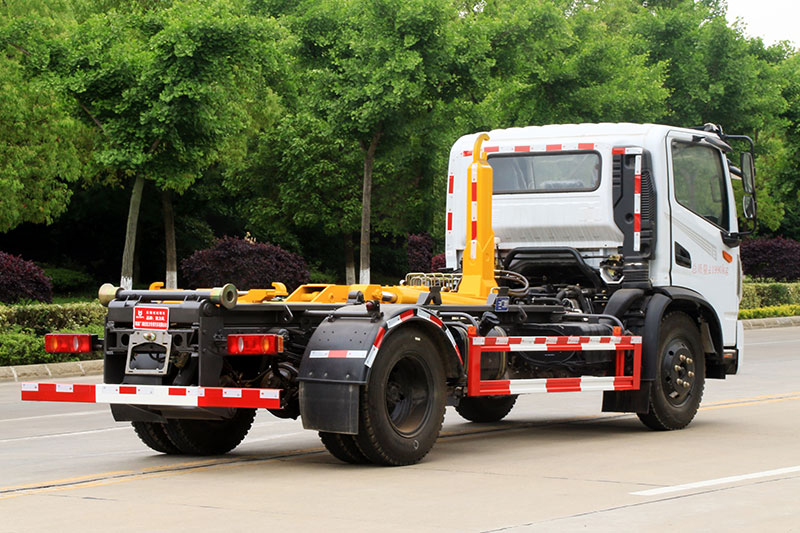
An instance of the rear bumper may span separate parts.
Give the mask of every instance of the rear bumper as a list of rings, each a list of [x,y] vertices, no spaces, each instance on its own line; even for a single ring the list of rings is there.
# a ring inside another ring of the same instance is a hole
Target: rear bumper
[[[187,387],[152,385],[84,384],[42,383],[21,383],[21,400],[26,401],[42,401],[95,403],[174,407],[217,407],[282,409],[281,389],[230,388],[224,387]]]

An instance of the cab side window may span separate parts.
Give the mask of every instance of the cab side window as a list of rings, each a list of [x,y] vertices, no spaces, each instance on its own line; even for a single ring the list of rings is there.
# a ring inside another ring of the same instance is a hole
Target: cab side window
[[[713,147],[697,144],[673,141],[671,146],[674,178],[675,197],[680,204],[693,212],[725,230],[729,230],[729,214],[724,170],[722,163],[720,152]]]

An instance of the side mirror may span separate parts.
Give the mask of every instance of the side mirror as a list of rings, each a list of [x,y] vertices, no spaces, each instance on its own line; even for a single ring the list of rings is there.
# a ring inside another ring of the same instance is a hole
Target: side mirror
[[[741,155],[741,165],[742,181],[745,194],[752,195],[754,192],[754,180],[755,172],[752,152],[743,152]]]
[[[742,205],[743,209],[742,213],[745,219],[750,220],[754,220],[756,216],[756,205],[754,197],[751,195],[745,195],[742,200]]]

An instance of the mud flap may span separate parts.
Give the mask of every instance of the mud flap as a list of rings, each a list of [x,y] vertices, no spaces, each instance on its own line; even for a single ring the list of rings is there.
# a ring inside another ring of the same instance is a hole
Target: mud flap
[[[300,383],[300,409],[303,414],[302,421],[304,428],[313,430],[354,435],[358,433],[359,384],[304,381]]]
[[[602,412],[624,412],[647,413],[649,409],[649,399],[652,382],[642,382],[640,390],[624,391],[605,391],[603,395]]]

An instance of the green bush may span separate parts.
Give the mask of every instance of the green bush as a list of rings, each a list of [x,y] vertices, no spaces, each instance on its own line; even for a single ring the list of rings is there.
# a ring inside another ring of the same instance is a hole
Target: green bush
[[[765,282],[747,283],[743,283],[743,297],[740,307],[743,309],[750,309],[791,304],[792,305],[800,305],[800,283],[769,283]]]
[[[781,305],[777,306],[770,306],[751,309],[743,309],[739,311],[739,319],[743,320],[748,319],[779,317],[796,316],[800,315],[800,305]]]
[[[96,289],[97,283],[92,277],[83,271],[59,267],[53,267],[46,265],[42,265],[46,275],[51,278],[54,293],[62,293],[87,292]]]
[[[44,348],[44,337],[33,333],[18,326],[4,328],[0,336],[0,366],[5,366],[35,364],[97,359],[102,357],[101,353],[97,352],[82,354],[59,354],[47,353]],[[103,325],[92,325],[55,332],[70,333],[88,333],[103,336]]]
[[[36,335],[43,335],[47,333],[63,330],[75,330],[82,327],[104,324],[107,309],[97,302],[89,302],[85,303],[75,303],[59,305],[35,304],[11,306],[0,306],[0,331],[4,331],[11,326],[18,326],[22,329]]]

